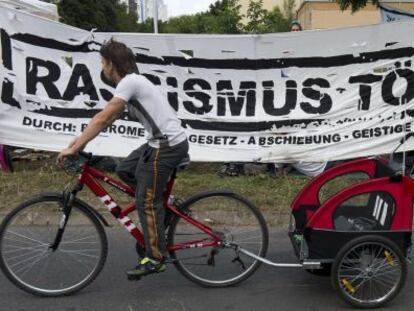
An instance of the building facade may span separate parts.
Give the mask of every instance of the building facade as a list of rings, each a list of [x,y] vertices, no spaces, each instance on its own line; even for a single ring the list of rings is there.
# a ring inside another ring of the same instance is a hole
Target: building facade
[[[140,21],[144,21],[148,18],[153,18],[154,13],[153,9],[154,1],[156,0],[136,0],[137,2],[138,12],[140,19]],[[164,0],[157,0],[158,10],[158,19],[161,20],[166,21],[168,18],[168,8],[166,4],[165,5]]]
[[[303,29],[307,30],[314,29],[329,29],[376,24],[381,22],[380,10],[375,5],[369,4],[362,9],[354,13],[350,10],[341,11],[337,3],[327,0],[305,0],[300,2],[297,12],[298,18],[302,25]],[[405,10],[414,10],[414,0],[398,1],[388,0],[381,3],[397,8]]]
[[[137,21],[142,22],[148,18],[152,18],[154,14],[153,13],[153,6],[154,0],[119,0],[123,3],[127,4],[128,7],[128,11],[137,16]],[[157,0],[158,8],[158,19],[164,21],[168,19],[168,8],[164,1],[165,0]]]
[[[138,16],[137,4],[136,0],[128,0],[128,4],[127,2],[128,8],[128,12],[131,14],[135,14],[133,15]]]
[[[354,13],[350,10],[341,11],[338,4],[331,0],[296,0],[296,6],[297,18],[301,23],[304,30],[319,29],[328,29],[367,25],[379,23],[381,22],[380,10],[376,6],[369,4],[362,9]],[[388,0],[381,2],[387,5],[404,10],[414,10],[414,0],[404,0],[400,1],[392,0]],[[284,0],[263,0],[263,8],[270,10],[275,6],[279,6],[280,9],[283,9]],[[245,15],[247,11],[250,0],[239,0],[240,5],[242,6],[241,13]]]

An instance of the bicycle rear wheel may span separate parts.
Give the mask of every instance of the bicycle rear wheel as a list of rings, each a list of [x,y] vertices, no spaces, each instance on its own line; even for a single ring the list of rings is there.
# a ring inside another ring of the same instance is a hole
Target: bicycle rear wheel
[[[268,230],[263,216],[253,204],[238,194],[228,191],[202,193],[184,202],[180,208],[193,218],[211,228],[215,233],[221,237],[223,243],[219,246],[201,247],[196,246],[170,252],[170,256],[179,272],[192,281],[201,285],[209,287],[224,287],[234,285],[248,278],[259,266],[261,262],[236,251],[235,247],[230,246],[226,243],[233,243],[259,256],[265,257],[268,245]],[[168,233],[168,245],[181,244],[190,241],[212,241],[211,236],[180,218],[175,218]]]
[[[54,196],[41,196],[23,203],[5,217],[0,227],[0,267],[9,280],[24,291],[41,296],[57,296],[71,294],[83,288],[95,279],[103,267],[107,254],[107,239],[102,225],[90,211],[77,201],[73,203],[72,210],[66,225],[62,239],[58,248],[54,252],[50,247],[54,241],[64,215],[62,211],[63,205],[62,196],[56,195]]]
[[[378,235],[366,235],[350,241],[340,250],[335,259],[333,266],[331,279],[334,287],[338,292],[342,299],[355,307],[362,308],[376,308],[381,307],[392,300],[401,290],[405,282],[407,270],[406,264],[406,260],[401,250],[392,240]]]

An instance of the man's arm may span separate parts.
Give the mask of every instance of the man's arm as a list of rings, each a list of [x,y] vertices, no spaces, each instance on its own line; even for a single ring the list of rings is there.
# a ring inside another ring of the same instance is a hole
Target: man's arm
[[[122,114],[125,109],[126,102],[118,97],[113,97],[107,104],[103,110],[98,113],[93,117],[88,125],[81,135],[77,138],[70,144],[68,148],[62,150],[57,159],[58,163],[62,162],[64,157],[74,155],[86,145],[90,141],[96,137],[101,131],[111,124]]]

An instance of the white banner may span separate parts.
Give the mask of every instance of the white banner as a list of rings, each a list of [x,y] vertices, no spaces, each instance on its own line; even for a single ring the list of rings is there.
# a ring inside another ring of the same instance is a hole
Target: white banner
[[[405,20],[414,18],[414,11],[403,10],[390,6],[380,3],[379,5],[380,9],[382,22],[391,22]]]
[[[0,8],[0,16],[2,63],[0,78],[2,82],[0,110],[0,143],[41,149],[58,151],[83,130],[92,116],[103,108],[112,95],[113,87],[102,78],[99,51],[102,42],[112,37],[125,43],[135,52],[139,70],[158,86],[180,118],[189,138],[191,158],[196,161],[264,161],[285,162],[333,160],[388,153],[394,149],[404,133],[412,131],[412,118],[414,106],[413,37],[407,29],[414,29],[413,21],[392,23],[356,28],[261,35],[192,35],[92,33],[16,11]],[[99,155],[125,156],[145,141],[142,126],[123,117],[88,145],[88,149]],[[414,148],[413,138],[401,150]]]
[[[51,3],[47,3],[42,1],[36,0],[0,0],[0,6],[21,10],[36,15],[55,20],[59,20],[58,10],[56,5]]]

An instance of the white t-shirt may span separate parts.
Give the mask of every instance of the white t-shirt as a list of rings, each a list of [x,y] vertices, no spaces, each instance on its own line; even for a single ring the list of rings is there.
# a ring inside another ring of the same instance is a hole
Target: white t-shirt
[[[296,163],[291,164],[296,170],[305,175],[314,177],[322,173],[325,169],[327,165],[327,162],[300,162]]]
[[[314,177],[320,174],[325,171],[328,162],[297,162],[295,163],[288,164],[286,165],[290,165],[294,168],[299,172],[304,175]],[[275,163],[275,167],[279,169],[287,164],[283,164]]]
[[[153,147],[158,148],[163,145],[173,146],[186,140],[186,135],[181,125],[181,121],[177,118],[176,113],[157,87],[144,76],[133,73],[125,76],[117,85],[114,96],[119,98],[127,102],[128,113],[131,118],[140,122],[148,133],[147,138],[149,145]]]

